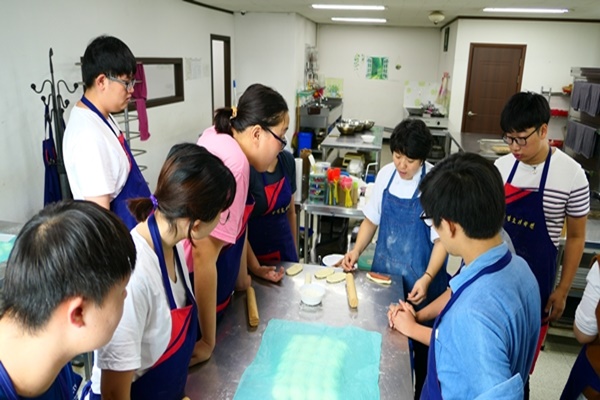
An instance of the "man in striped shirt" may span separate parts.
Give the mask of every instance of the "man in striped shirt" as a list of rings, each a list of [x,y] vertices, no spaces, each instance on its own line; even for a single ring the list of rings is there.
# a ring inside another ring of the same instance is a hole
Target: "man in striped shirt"
[[[498,159],[495,163],[505,181],[506,213],[504,228],[510,236],[517,253],[527,261],[539,284],[542,310],[542,327],[536,358],[547,331],[548,323],[562,317],[567,296],[581,259],[584,247],[587,216],[590,204],[589,185],[582,167],[569,156],[560,150],[550,146],[547,139],[550,110],[548,102],[542,95],[528,92],[514,94],[504,108],[501,115],[501,127],[504,133],[503,138],[510,148],[511,153]],[[556,286],[556,266],[559,238],[566,218],[567,233],[560,277]]]

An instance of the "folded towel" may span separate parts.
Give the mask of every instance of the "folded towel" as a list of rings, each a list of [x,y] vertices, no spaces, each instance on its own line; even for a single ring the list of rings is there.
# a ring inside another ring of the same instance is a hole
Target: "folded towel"
[[[580,81],[575,81],[574,84],[571,97],[571,105],[573,109],[578,110],[580,109],[582,91],[584,87],[583,84],[586,82]]]
[[[589,103],[587,106],[587,110],[583,110],[589,114],[593,116],[600,114],[600,84],[596,83],[590,83],[590,88]]]
[[[581,123],[573,121],[568,121],[567,128],[567,132],[564,144],[575,152],[589,159],[593,156],[597,137],[597,129]]]

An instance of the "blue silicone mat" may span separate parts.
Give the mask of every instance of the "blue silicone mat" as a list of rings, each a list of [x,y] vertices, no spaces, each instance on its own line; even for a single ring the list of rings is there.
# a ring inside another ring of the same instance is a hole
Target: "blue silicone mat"
[[[382,339],[381,334],[350,326],[344,327],[333,327],[324,325],[272,319],[266,328],[256,357],[243,374],[234,397],[235,400],[256,399],[264,400],[269,399],[379,399],[378,381]]]

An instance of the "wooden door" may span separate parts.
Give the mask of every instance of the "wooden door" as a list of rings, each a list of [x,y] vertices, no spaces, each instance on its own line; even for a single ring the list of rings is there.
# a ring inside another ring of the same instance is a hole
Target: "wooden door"
[[[463,107],[462,132],[474,133],[501,134],[500,121],[500,114],[505,104],[512,95],[520,91],[526,49],[526,45],[510,45],[471,43],[464,108]]]

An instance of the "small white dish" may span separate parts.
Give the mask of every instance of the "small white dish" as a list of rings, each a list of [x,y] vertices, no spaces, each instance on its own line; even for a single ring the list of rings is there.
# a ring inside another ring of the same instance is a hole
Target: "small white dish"
[[[323,265],[327,266],[328,267],[332,267],[345,257],[341,254],[331,254],[324,257],[323,257],[322,261]]]
[[[300,288],[301,299],[303,303],[310,306],[314,306],[320,304],[325,294],[325,288],[319,284],[312,283],[308,284],[305,284],[302,286]]]
[[[373,143],[375,139],[375,136],[373,135],[367,134],[363,134],[365,135],[361,135],[363,142],[368,143]]]

